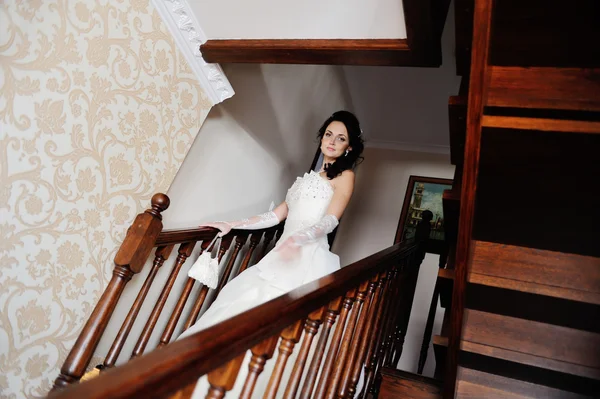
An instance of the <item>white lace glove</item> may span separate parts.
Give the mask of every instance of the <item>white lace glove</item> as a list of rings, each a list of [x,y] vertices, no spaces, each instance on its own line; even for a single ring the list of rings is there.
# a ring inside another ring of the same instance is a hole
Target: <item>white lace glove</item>
[[[216,228],[220,230],[219,236],[223,236],[233,229],[256,230],[267,228],[274,226],[280,223],[279,217],[272,211],[270,211],[262,214],[240,220],[228,222],[217,222],[205,224],[200,227],[204,226]]]
[[[320,221],[313,225],[300,230],[291,235],[289,238],[295,245],[301,246],[311,242],[313,242],[320,238],[325,236],[330,233],[338,226],[339,222],[336,216],[329,214],[320,219]]]

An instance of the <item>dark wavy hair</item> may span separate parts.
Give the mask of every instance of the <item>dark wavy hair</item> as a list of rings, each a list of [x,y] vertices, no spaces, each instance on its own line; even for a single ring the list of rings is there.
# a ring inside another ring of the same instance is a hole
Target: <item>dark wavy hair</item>
[[[347,155],[343,155],[337,158],[335,162],[325,165],[324,168],[327,178],[330,180],[340,175],[345,170],[352,169],[362,162],[363,158],[361,155],[364,149],[364,141],[362,136],[362,132],[359,121],[355,115],[348,111],[342,110],[334,113],[325,121],[319,131],[318,137],[320,142],[321,141],[330,123],[338,121],[344,124],[348,133],[349,139],[349,145],[352,149]]]

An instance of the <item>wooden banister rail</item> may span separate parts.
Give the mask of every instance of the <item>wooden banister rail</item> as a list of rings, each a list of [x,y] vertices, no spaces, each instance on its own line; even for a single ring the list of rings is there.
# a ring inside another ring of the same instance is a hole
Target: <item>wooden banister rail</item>
[[[146,324],[138,338],[132,357],[137,357],[143,354],[170,295],[179,295],[175,309],[169,310],[170,314],[169,320],[162,334],[159,346],[165,346],[175,335],[176,327],[195,284],[200,284],[188,277],[182,293],[174,293],[174,284],[179,274],[192,263],[189,259],[195,247],[204,251],[218,232],[215,228],[194,228],[162,231],[162,219],[161,212],[168,208],[170,201],[167,195],[158,193],[152,197],[151,208],[136,217],[115,257],[115,265],[112,278],[107,286],[62,366],[60,374],[55,381],[53,390],[63,388],[77,382],[83,375],[103,335],[128,281],[146,267],[150,269],[146,279],[121,326],[101,367],[105,369],[114,367],[138,317],[147,317]],[[283,229],[283,223],[268,229],[251,231],[233,230],[225,236],[218,255],[220,261],[228,254],[227,266],[222,265],[227,271],[221,279],[217,293],[232,275],[237,274],[253,264],[253,252],[260,242],[263,235],[268,238],[260,245],[262,257],[274,243],[273,236],[279,238]],[[141,316],[140,312],[160,267],[171,267],[171,271],[151,314]],[[202,286],[186,319],[184,330],[193,325],[205,303],[209,290],[207,286]],[[171,252],[178,255],[172,266],[165,266]],[[237,271],[232,268],[238,264],[238,256],[243,257],[243,263]],[[248,250],[243,251],[242,247],[250,237]],[[147,262],[155,247],[153,262]],[[227,251],[235,240],[234,250]]]
[[[310,321],[322,313],[324,321],[335,316],[338,309],[334,303],[341,298],[349,304],[354,302],[359,292],[359,301],[350,309],[346,331],[355,331],[359,334],[371,330],[378,336],[390,340],[396,328],[382,312],[398,317],[398,304],[394,302],[402,290],[402,278],[405,268],[420,264],[421,260],[419,245],[412,242],[403,242],[383,250],[327,276],[298,288],[291,292],[216,325],[162,348],[136,358],[122,366],[103,372],[100,376],[81,384],[73,385],[50,395],[51,399],[124,398],[152,398],[167,397],[179,391],[179,397],[189,397],[191,385],[201,376],[219,368],[219,373],[209,374],[209,381],[214,384],[212,390],[226,391],[233,383],[240,367],[240,357],[250,348],[268,358],[273,351],[272,339],[291,326],[304,327],[304,321],[308,316]],[[374,359],[369,359],[369,354],[377,354],[384,346],[376,350],[372,339],[365,335],[352,336],[345,332],[345,342],[361,343],[358,350],[342,345],[346,359],[356,358],[361,362],[380,363],[382,359],[393,355],[392,349]],[[355,387],[340,387],[328,387],[328,397],[349,397],[344,392],[353,392]],[[353,370],[352,379],[335,372],[337,380],[352,380],[357,378],[354,365],[347,361],[346,366]],[[357,317],[361,307],[369,314]],[[360,397],[366,397],[368,387],[364,387]],[[364,320],[382,322],[369,326]],[[366,304],[373,304],[367,310]]]

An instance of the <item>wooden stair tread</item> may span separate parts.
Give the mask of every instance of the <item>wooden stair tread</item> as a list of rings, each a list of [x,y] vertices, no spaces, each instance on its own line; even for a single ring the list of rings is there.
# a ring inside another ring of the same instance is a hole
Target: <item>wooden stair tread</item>
[[[600,305],[600,258],[535,249],[482,241],[473,241],[474,248],[473,259],[469,275],[469,282],[484,285],[561,298],[576,301]]]
[[[490,80],[486,106],[502,107],[550,109],[600,111],[600,69],[594,68],[574,68],[490,66]]]
[[[600,122],[592,121],[566,120],[558,119],[538,118],[526,117],[504,116],[484,115],[482,118],[482,126],[493,128],[501,128],[529,130],[575,133],[600,134]]]
[[[522,381],[467,368],[459,367],[457,378],[456,398],[465,399],[475,398],[500,399],[534,398],[555,399],[582,399],[590,397],[545,386]]]
[[[453,280],[455,277],[455,270],[453,269],[439,269],[438,274],[438,278],[441,278],[449,280]]]
[[[449,342],[449,338],[444,336],[438,335],[434,335],[432,340],[434,345],[442,346],[443,347],[447,347]]]
[[[401,398],[424,399],[436,399],[441,398],[441,381],[427,377],[391,368],[383,367],[381,370],[382,379],[378,397],[380,399],[394,399]]]
[[[587,378],[600,379],[600,334],[570,328],[468,309],[466,309],[461,345],[461,350],[468,352],[496,358],[522,364]]]

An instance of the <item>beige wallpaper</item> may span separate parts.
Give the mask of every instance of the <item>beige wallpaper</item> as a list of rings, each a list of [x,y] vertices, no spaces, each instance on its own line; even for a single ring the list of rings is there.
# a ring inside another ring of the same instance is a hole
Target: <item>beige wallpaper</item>
[[[46,394],[58,372],[61,363],[110,276],[113,257],[128,225],[136,214],[146,207],[152,194],[169,187],[211,105],[149,0],[1,0],[0,9],[0,398],[36,397]]]

